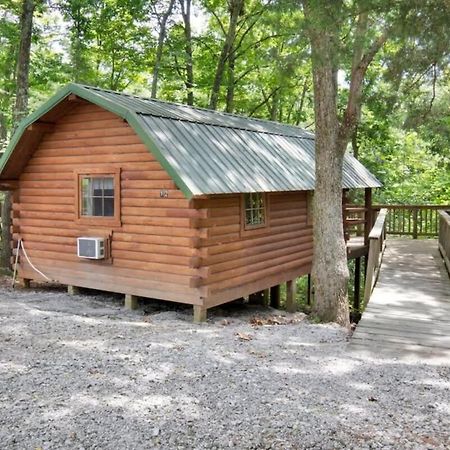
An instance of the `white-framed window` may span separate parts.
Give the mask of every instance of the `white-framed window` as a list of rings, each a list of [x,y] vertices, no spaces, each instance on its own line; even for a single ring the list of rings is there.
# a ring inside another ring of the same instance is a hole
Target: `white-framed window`
[[[262,193],[245,193],[244,196],[243,205],[244,225],[244,229],[248,229],[264,227],[266,225],[267,217],[266,205],[267,203],[266,198],[266,194]]]

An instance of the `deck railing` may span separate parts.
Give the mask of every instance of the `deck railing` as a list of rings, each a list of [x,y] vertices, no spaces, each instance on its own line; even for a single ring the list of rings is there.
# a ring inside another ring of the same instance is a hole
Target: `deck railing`
[[[386,222],[386,233],[391,235],[404,236],[410,236],[414,239],[421,237],[437,238],[439,234],[440,220],[439,210],[450,210],[450,205],[404,205],[396,204],[394,205],[373,205],[371,209],[372,214],[369,213],[366,207],[358,205],[346,205],[344,215],[344,223],[347,235],[352,235],[367,236],[372,227],[371,217],[376,217],[377,212],[385,208],[388,212]]]
[[[450,206],[430,205],[374,205],[372,209],[377,210],[384,208],[388,210],[386,229],[387,234],[391,234],[401,236],[410,236],[414,239],[421,237],[438,237],[439,231],[439,210],[446,209],[450,209]]]
[[[364,306],[366,306],[370,298],[373,289],[376,283],[378,277],[385,245],[386,235],[386,217],[388,213],[388,210],[383,208],[379,212],[374,226],[369,235],[369,248],[367,268],[365,284],[364,301]]]
[[[439,249],[449,273],[450,275],[450,208],[447,210],[439,210]]]

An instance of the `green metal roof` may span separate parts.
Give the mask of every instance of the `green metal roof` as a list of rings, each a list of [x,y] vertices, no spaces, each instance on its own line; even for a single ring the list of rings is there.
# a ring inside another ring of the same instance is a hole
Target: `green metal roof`
[[[21,122],[0,162],[0,179],[17,145],[22,138],[28,126],[49,112],[70,94],[74,94],[118,115],[127,121],[188,198],[199,195],[250,192],[314,190],[315,167],[314,148],[314,135],[298,127],[177,104],[139,97],[76,84],[69,84],[36,111]],[[343,188],[381,187],[381,183],[358,161],[348,153],[344,158]]]

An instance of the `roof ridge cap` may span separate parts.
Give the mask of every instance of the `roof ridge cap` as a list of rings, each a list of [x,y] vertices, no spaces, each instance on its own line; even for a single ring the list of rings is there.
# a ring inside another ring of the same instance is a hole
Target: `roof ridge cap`
[[[188,105],[181,103],[141,96],[133,94],[106,89],[95,86],[75,83],[69,83],[89,90],[108,92],[110,93],[140,100],[165,104],[174,105],[188,109],[197,110],[229,117],[263,123],[264,124],[270,124],[279,126],[293,128],[311,136],[304,136],[314,139],[314,133],[303,128],[292,124],[288,124],[267,119],[257,118],[216,110],[206,108],[197,106]],[[144,112],[136,112],[143,115],[153,115]],[[183,120],[196,123],[197,122],[184,119],[176,119],[179,120]],[[156,117],[164,117],[162,116],[154,115]],[[278,134],[276,133],[268,133],[271,134]],[[197,123],[203,123],[202,121]],[[247,129],[246,127],[241,129]]]

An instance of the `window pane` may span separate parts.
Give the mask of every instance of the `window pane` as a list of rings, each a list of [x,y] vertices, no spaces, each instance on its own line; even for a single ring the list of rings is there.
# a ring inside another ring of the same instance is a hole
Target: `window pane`
[[[92,215],[95,216],[103,216],[103,201],[102,197],[93,197],[92,200],[93,204]]]
[[[92,195],[95,196],[102,197],[103,189],[103,179],[101,178],[92,178]]]
[[[244,195],[245,221],[245,226],[260,226],[265,224],[265,211],[264,194],[260,193],[249,193]]]
[[[81,178],[81,216],[101,216],[114,217],[114,177],[95,176],[91,177],[86,176]]]
[[[114,198],[104,198],[104,216],[114,216]]]

